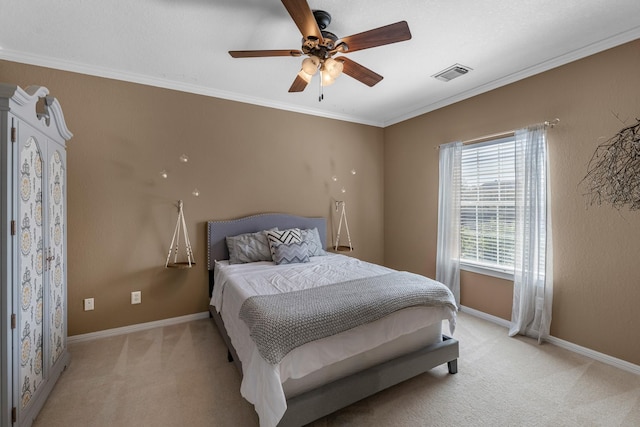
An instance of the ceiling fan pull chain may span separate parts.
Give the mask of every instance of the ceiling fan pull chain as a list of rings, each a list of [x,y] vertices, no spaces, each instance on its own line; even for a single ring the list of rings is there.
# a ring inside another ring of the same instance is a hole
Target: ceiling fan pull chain
[[[321,70],[320,69],[319,90],[319,102],[323,102],[322,101],[324,97],[323,90],[323,86],[322,81],[323,83],[322,75],[323,71]]]

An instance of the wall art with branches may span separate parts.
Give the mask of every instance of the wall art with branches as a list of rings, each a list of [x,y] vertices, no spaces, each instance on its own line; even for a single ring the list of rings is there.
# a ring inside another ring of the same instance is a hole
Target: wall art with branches
[[[607,203],[619,210],[626,207],[630,210],[640,210],[640,119],[636,119],[636,123],[623,128],[612,137],[597,147],[588,165],[587,175],[582,179],[581,183],[586,189],[585,195],[590,205]]]

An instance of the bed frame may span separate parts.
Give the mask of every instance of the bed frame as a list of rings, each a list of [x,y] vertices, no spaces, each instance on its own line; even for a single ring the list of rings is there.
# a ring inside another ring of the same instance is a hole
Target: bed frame
[[[458,341],[443,334],[443,341],[393,359],[296,396],[287,400],[287,409],[277,427],[297,427],[307,424],[387,388],[423,373],[439,365],[447,363],[449,373],[453,374],[457,373],[457,359],[459,355]],[[229,258],[225,237],[277,227],[281,229],[294,228],[317,228],[324,247],[326,247],[326,218],[311,218],[282,214],[262,214],[226,221],[208,221],[207,232],[209,283],[209,295],[212,295],[214,283],[213,271],[215,260],[223,260]],[[234,362],[241,375],[243,371],[241,363],[226,331],[223,320],[211,305],[209,310],[228,349],[228,360]]]

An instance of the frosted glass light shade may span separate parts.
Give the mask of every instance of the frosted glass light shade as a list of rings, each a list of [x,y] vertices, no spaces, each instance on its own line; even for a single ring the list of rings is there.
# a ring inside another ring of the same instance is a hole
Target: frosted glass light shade
[[[323,67],[326,72],[334,79],[341,75],[344,66],[342,61],[337,61],[332,58],[329,58],[324,61],[324,65]]]
[[[302,70],[306,73],[312,76],[313,75],[317,72],[320,62],[319,58],[318,58],[314,56],[310,56],[310,57],[305,58],[302,63]]]
[[[335,81],[335,77],[334,79],[328,72],[321,72],[322,87],[323,86],[328,86],[332,85]]]

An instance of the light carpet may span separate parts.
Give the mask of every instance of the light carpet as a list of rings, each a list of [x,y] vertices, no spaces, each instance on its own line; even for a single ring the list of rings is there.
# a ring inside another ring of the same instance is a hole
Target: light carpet
[[[535,341],[524,337],[509,338],[505,328],[460,312],[455,336],[460,342],[459,374],[449,375],[444,365],[357,403],[313,423],[311,427],[361,426],[640,426],[640,376],[604,364],[549,344],[538,345]],[[74,343],[69,346],[72,362],[60,378],[33,427],[116,426],[174,426],[257,427],[258,420],[252,406],[239,395],[240,378],[233,364],[227,362],[226,349],[210,318],[118,336]]]

